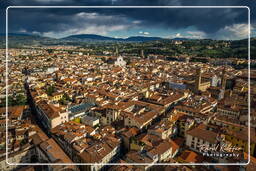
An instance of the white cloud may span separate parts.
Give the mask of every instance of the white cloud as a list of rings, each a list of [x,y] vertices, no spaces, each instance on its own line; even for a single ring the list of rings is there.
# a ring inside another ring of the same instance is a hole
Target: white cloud
[[[174,34],[169,36],[166,37],[168,38],[172,38],[170,39],[177,38],[181,38],[196,39],[202,39],[208,37],[205,35],[207,34],[201,31],[187,31],[183,33],[184,34],[178,33]]]
[[[178,33],[174,36],[177,37],[181,37],[181,35],[182,34]]]
[[[136,27],[136,21],[135,23],[127,20],[126,18],[122,16],[102,15],[98,13],[92,12],[94,13],[81,12],[76,14],[75,14],[71,20],[72,20],[72,24],[61,23],[58,28],[61,28],[58,30],[53,30],[45,32],[42,33],[43,36],[59,38],[71,35],[78,34],[91,34],[106,35],[110,32],[115,31],[126,30],[132,27]]]
[[[37,35],[41,35],[41,33],[37,31],[34,31],[30,32],[25,29],[21,29],[17,31],[20,33],[31,34]]]
[[[78,16],[80,18],[85,19],[83,18],[91,19],[95,19],[99,17],[99,14],[98,14],[94,12],[93,13],[79,12],[81,13],[77,13],[76,16]]]
[[[140,24],[142,22],[138,20],[136,20],[131,23],[136,24]]]
[[[180,33],[175,33],[177,34],[173,34],[165,37],[166,38],[172,39],[180,36]]]
[[[100,26],[93,25],[83,28],[75,28],[69,29],[63,32],[56,32],[52,31],[48,32],[45,32],[41,35],[48,37],[52,37],[59,38],[64,37],[68,35],[85,34],[91,34],[106,35],[110,31],[116,31],[126,29],[127,26],[123,25],[106,26],[104,25]]]
[[[210,38],[224,40],[228,40],[243,39],[248,37],[248,25],[246,24],[234,24],[232,25],[226,26],[223,28],[214,33],[208,34],[202,31],[187,31],[181,34],[182,33],[177,33],[169,36],[166,38],[180,38],[199,39]],[[253,34],[253,30],[255,27],[255,25],[251,25],[251,28]]]
[[[235,39],[243,39],[248,37],[248,24],[232,24],[234,25],[226,26],[223,28],[222,28],[218,31],[217,31],[213,37],[217,39],[229,40],[232,39],[232,40]],[[251,30],[253,30],[253,26],[251,26]]]
[[[207,34],[201,31],[188,31],[185,33],[189,34],[185,37],[193,39],[202,39],[208,37],[205,35]]]
[[[27,33],[27,30],[23,29],[19,29],[21,30],[18,30],[18,32],[23,33]]]
[[[41,35],[41,33],[36,31],[32,31],[32,34],[37,35]]]
[[[255,31],[256,27],[256,23],[253,27],[252,25],[251,33],[251,37],[256,37],[256,29]]]
[[[147,35],[151,34],[149,32],[139,31],[139,34]]]

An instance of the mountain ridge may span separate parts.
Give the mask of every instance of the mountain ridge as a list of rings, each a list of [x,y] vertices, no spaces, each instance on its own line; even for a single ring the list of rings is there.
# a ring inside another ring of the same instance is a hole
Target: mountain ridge
[[[60,39],[65,40],[70,40],[87,41],[95,40],[100,41],[129,41],[142,42],[146,41],[161,40],[165,39],[166,38],[157,37],[141,36],[131,36],[127,38],[116,38],[105,36],[98,35],[94,34],[80,34],[76,35],[71,35]]]
[[[8,36],[13,37],[15,36],[20,37],[28,37],[43,38],[55,40],[78,40],[87,39],[92,41],[93,40],[100,40],[105,41],[103,40],[121,41],[145,41],[164,40],[206,40],[204,39],[192,39],[181,37],[169,38],[165,38],[153,36],[132,36],[125,38],[117,38],[106,36],[99,35],[95,34],[77,34],[68,36],[61,38],[56,38],[38,35],[25,33],[8,33]],[[235,40],[222,40],[225,41],[234,41],[247,40],[247,38],[243,39]],[[0,33],[0,37],[4,37],[7,35],[4,33]],[[255,40],[256,38],[256,37],[251,37],[251,40]],[[211,40],[215,40],[213,39],[208,39]]]

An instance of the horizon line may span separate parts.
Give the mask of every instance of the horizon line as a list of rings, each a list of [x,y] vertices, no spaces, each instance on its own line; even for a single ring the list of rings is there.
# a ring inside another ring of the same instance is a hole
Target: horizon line
[[[247,37],[240,39],[222,39],[204,38],[194,38],[180,37],[176,37],[170,38],[158,36],[153,36],[137,35],[133,35],[126,37],[115,37],[106,35],[94,34],[87,33],[81,34],[76,34],[66,35],[68,36],[58,38],[54,37],[45,36],[38,34],[27,33],[19,32],[11,32],[7,34],[8,35],[13,34],[17,34],[31,36],[38,36],[44,38],[46,38],[57,39],[57,40],[70,37],[70,36],[85,35],[93,35],[105,37],[109,38],[118,39],[124,39],[124,40],[129,38],[134,37],[157,38],[168,40],[180,39],[195,40],[209,40],[226,41],[230,41],[243,40],[248,39],[248,37]],[[6,33],[5,32],[1,32],[3,33],[0,33],[0,36],[6,36]],[[256,38],[256,35],[252,36],[250,38]]]

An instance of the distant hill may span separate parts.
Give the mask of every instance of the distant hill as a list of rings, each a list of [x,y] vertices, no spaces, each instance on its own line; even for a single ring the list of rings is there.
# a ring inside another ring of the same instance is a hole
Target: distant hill
[[[127,41],[137,41],[141,42],[150,41],[161,40],[164,38],[156,37],[151,37],[137,36],[132,36],[134,37],[129,37],[126,39],[124,40]]]
[[[99,35],[91,34],[80,34],[78,35],[73,35],[66,37],[62,38],[62,40],[73,41],[112,41],[119,40],[114,38]]]
[[[8,36],[25,36],[23,37],[28,36],[37,36],[35,35],[28,34],[22,33],[8,33]],[[0,33],[1,38],[2,36],[6,36],[6,34],[4,33]]]
[[[108,42],[145,42],[149,41],[166,40],[188,40],[190,39],[184,38],[165,39],[160,37],[138,36],[133,36],[126,38],[116,38],[104,36],[93,34],[85,34],[73,35],[58,39],[29,34],[19,33],[9,33],[8,36],[9,44],[14,46],[12,47],[17,47],[23,45],[41,45],[62,44],[79,45],[79,43],[87,43]],[[0,44],[2,48],[4,43],[5,45],[5,33],[0,33]]]
[[[73,35],[63,38],[59,39],[44,37],[37,35],[18,33],[9,33],[9,40],[8,44],[9,48],[18,48],[34,46],[47,45],[67,45],[82,46],[90,44],[106,44],[114,42],[117,42],[125,44],[132,42],[142,43],[146,42],[150,42],[152,48],[144,51],[148,53],[153,53],[166,55],[170,55],[185,54],[197,56],[220,57],[226,58],[229,57],[248,58],[248,39],[236,40],[222,40],[200,39],[175,38],[171,39],[165,39],[160,37],[156,37],[134,36],[126,38],[116,38],[98,35],[92,34],[87,34]],[[256,58],[256,37],[251,38],[251,59]],[[0,48],[5,48],[5,34],[0,32]],[[172,44],[172,40],[182,40],[184,41],[181,46],[177,46]],[[132,48],[126,53],[131,53],[131,51],[135,51],[132,53],[137,53],[137,49]],[[167,47],[165,48],[155,48],[157,47]],[[153,46],[156,42],[157,46]],[[230,44],[227,47],[226,44]]]
[[[184,38],[174,38],[171,40],[190,40],[192,39]]]
[[[42,45],[57,44],[61,42],[57,39],[47,37],[43,37],[38,35],[27,34],[19,33],[9,33],[8,36],[8,44],[10,48],[21,47],[25,45],[25,46],[36,45]],[[0,48],[4,48],[5,47],[5,43],[6,37],[5,33],[0,33]]]
[[[73,35],[66,37],[62,38],[62,40],[69,41],[79,41],[83,42],[92,41],[113,41],[130,42],[142,42],[158,40],[162,40],[164,38],[156,37],[152,37],[136,36],[125,38],[116,38],[103,36],[92,34],[82,34],[78,35]]]

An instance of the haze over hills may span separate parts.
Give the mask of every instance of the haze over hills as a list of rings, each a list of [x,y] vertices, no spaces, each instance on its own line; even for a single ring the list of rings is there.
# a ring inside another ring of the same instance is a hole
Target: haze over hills
[[[154,41],[157,40],[190,40],[186,38],[177,38],[171,39],[158,37],[142,36],[131,36],[127,38],[117,38],[104,36],[100,35],[92,34],[84,34],[72,35],[62,38],[57,39],[55,38],[46,37],[38,35],[29,34],[21,33],[10,33],[8,34],[9,38],[17,37],[18,38],[33,38],[31,39],[39,38],[56,40],[65,41],[80,41],[84,42],[89,41],[113,41],[136,42]],[[0,38],[5,37],[5,33],[0,33]]]
[[[66,37],[57,39],[57,38],[46,37],[38,35],[29,34],[21,33],[9,33],[8,36],[9,47],[14,46],[12,47],[17,47],[25,45],[59,45],[57,44],[64,45],[78,45],[82,43],[98,43],[105,42],[103,43],[110,42],[140,42],[145,42],[161,40],[187,40],[189,39],[183,38],[167,39],[159,37],[139,36],[133,36],[126,38],[116,38],[104,36],[93,34],[85,34],[73,35]],[[5,38],[5,33],[0,33],[0,47],[3,48],[5,47],[5,42],[6,36]]]
[[[162,40],[167,38],[156,37],[142,36],[133,36],[126,38],[116,38],[104,36],[92,34],[80,34],[78,35],[72,35],[61,39],[66,40],[73,41],[73,40],[86,42],[87,41],[116,41],[133,42],[144,42],[149,41]],[[185,38],[178,38],[181,40],[188,40]]]
[[[43,45],[59,43],[60,41],[57,39],[47,37],[43,37],[38,35],[27,34],[19,33],[9,33],[8,36],[8,46],[11,47],[21,47],[25,45]],[[6,35],[2,33],[0,33],[0,48],[5,48]]]
[[[99,35],[93,34],[82,34],[72,35],[62,38],[56,39],[58,38],[47,37],[38,35],[22,33],[9,33],[8,35],[9,40],[12,40],[21,41],[29,39],[31,42],[31,40],[44,41],[63,42],[109,42],[145,42],[149,41],[166,40],[206,40],[204,39],[191,39],[182,37],[170,38],[155,37],[147,36],[131,36],[127,38],[117,38]],[[6,34],[4,33],[0,33],[0,42],[4,39]],[[256,40],[252,36],[251,40]],[[233,41],[240,41],[238,40],[230,40]],[[246,39],[241,39],[244,40],[248,40]],[[207,39],[210,40],[212,39]]]

